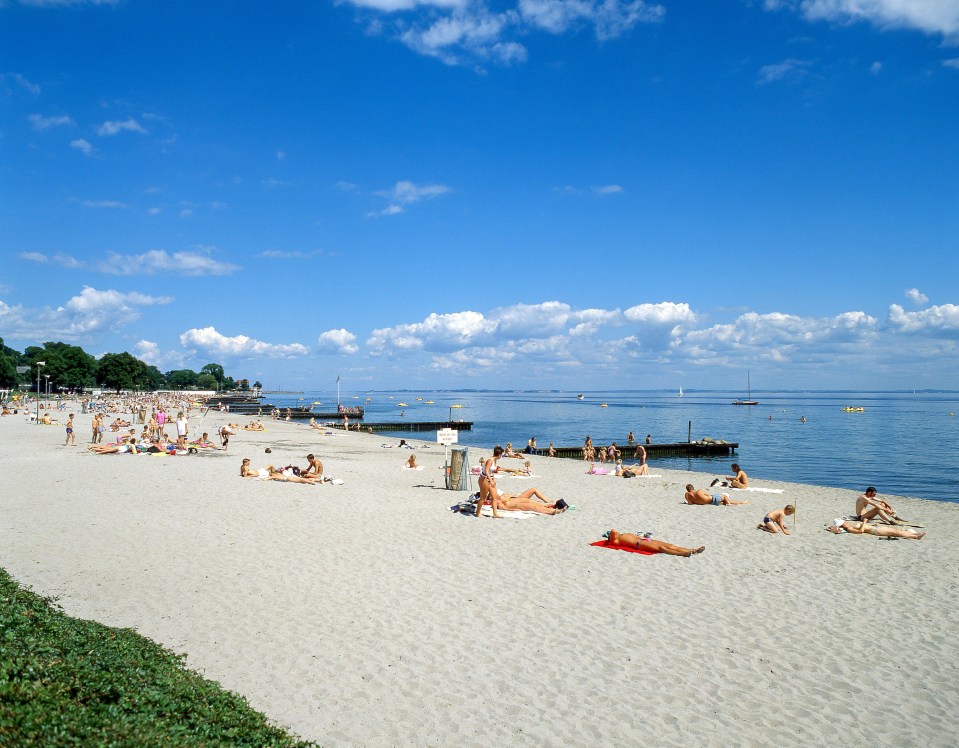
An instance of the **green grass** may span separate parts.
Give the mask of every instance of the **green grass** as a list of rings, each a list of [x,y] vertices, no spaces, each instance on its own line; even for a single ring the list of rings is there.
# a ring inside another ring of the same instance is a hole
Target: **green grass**
[[[181,657],[129,629],[118,629],[66,616],[54,602],[21,587],[0,568],[0,744],[6,748],[25,746],[102,746],[106,747],[197,746],[244,746],[259,747],[314,746],[272,726],[241,697],[187,669]]]

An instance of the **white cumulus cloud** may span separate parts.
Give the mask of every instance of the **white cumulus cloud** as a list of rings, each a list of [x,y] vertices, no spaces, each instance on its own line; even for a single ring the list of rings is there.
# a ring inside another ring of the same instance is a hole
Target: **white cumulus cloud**
[[[923,306],[929,302],[929,297],[922,293],[916,288],[906,290],[905,295],[917,306]]]
[[[70,116],[64,115],[60,115],[45,117],[39,114],[29,114],[28,119],[35,131],[43,131],[62,126],[73,125],[74,121]]]
[[[809,21],[822,20],[841,23],[864,21],[881,28],[913,28],[928,34],[940,34],[948,38],[955,38],[959,33],[959,0],[766,0],[766,6],[771,9],[788,8],[798,12]]]
[[[318,338],[317,344],[320,351],[325,352],[348,354],[354,354],[359,350],[355,343],[356,335],[343,328],[338,329],[334,329],[323,332]]]
[[[70,147],[79,150],[85,155],[90,155],[93,153],[94,149],[91,143],[81,137],[70,141]]]
[[[197,349],[214,357],[238,359],[258,357],[275,358],[292,358],[308,354],[308,348],[300,343],[285,344],[272,344],[242,335],[229,337],[222,334],[212,327],[193,328],[180,335],[180,342],[184,347]]]

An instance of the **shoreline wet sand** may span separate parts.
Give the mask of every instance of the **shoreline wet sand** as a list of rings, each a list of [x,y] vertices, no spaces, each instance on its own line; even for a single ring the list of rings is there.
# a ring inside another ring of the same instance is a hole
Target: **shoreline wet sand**
[[[803,745],[840,739],[850,745],[951,743],[959,704],[959,625],[956,621],[959,506],[886,496],[902,515],[927,525],[923,541],[833,535],[821,529],[830,519],[851,513],[858,492],[763,480],[783,494],[749,492],[747,507],[691,507],[681,503],[686,482],[705,487],[714,475],[650,468],[659,478],[589,477],[580,461],[533,457],[533,479],[501,478],[500,490],[517,492],[533,486],[578,507],[561,515],[499,520],[467,518],[447,510],[468,494],[443,489],[443,446],[414,438],[420,471],[401,469],[408,454],[397,438],[337,431],[330,435],[296,424],[268,421],[266,432],[239,432],[227,450],[184,457],[93,455],[84,448],[89,416],[78,416],[78,447],[63,447],[63,426],[31,426],[19,415],[0,419],[0,450],[8,482],[2,496],[4,548],[0,566],[40,594],[57,596],[66,613],[136,630],[186,656],[189,666],[246,697],[280,726],[326,745],[607,745],[641,740],[659,745]],[[241,457],[261,465],[304,464],[312,451],[343,485],[302,485],[238,478]],[[707,550],[693,558],[649,557],[589,546],[612,526],[621,532],[652,531],[656,539]],[[798,503],[798,534],[774,537],[753,529],[767,510]],[[250,420],[210,413],[202,424],[211,433],[228,420]],[[490,451],[470,448],[471,464]]]

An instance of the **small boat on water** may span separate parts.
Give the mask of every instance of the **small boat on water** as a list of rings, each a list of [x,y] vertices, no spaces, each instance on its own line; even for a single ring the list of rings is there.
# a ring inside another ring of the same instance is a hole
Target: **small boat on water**
[[[426,403],[424,404],[434,404],[434,401],[430,400],[428,400],[424,402]]]
[[[577,400],[583,400],[585,399],[585,395],[581,393],[577,395]]]
[[[852,407],[851,405],[846,407],[842,408],[842,412],[852,413],[853,412],[864,412],[864,407],[860,406]]]
[[[679,389],[678,397],[683,397],[684,395],[683,389],[681,386]]]
[[[732,403],[734,405],[751,406],[758,405],[759,402],[751,399],[751,385],[749,372],[747,370],[747,399],[743,400],[744,399],[737,400]]]
[[[603,408],[607,408],[608,406],[608,404],[604,402],[605,403],[601,403],[600,407]]]

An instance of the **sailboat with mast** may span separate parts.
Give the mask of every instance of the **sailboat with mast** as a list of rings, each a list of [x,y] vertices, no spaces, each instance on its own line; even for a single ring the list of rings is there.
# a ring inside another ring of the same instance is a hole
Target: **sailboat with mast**
[[[751,406],[760,404],[759,402],[751,398],[751,384],[749,371],[747,369],[747,399],[741,399],[737,400],[732,403],[734,405]]]

